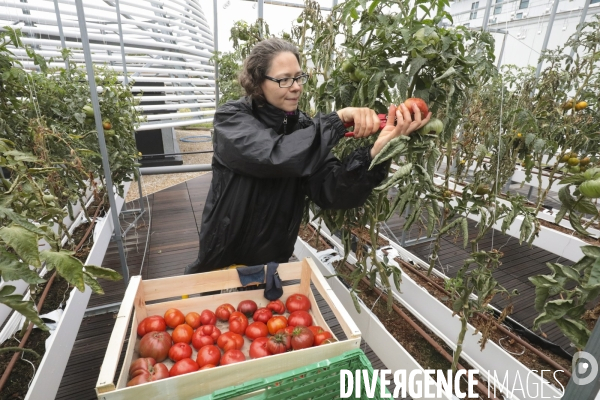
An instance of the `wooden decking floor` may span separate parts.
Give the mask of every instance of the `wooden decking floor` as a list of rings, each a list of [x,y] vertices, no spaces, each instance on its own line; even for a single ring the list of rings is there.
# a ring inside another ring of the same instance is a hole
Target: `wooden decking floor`
[[[127,234],[123,241],[130,276],[141,274],[143,279],[153,279],[183,274],[184,267],[196,258],[198,249],[198,229],[212,174],[207,174],[148,196],[144,207],[151,209],[151,214],[146,213]],[[56,399],[74,399],[79,400],[96,399],[95,386],[114,323],[115,313],[111,312],[84,318],[81,325],[57,394]],[[102,281],[104,295],[92,295],[87,310],[121,302],[125,291],[124,281],[115,282]],[[116,243],[111,241],[102,266],[121,272],[121,265]],[[325,302],[322,298],[318,303],[325,319],[337,337],[343,336],[343,331]],[[360,346],[376,369],[386,368],[364,340]],[[130,214],[122,218],[121,225],[123,231],[135,217]],[[128,209],[139,208],[139,203],[127,204]],[[148,244],[146,250],[146,240],[148,236]]]

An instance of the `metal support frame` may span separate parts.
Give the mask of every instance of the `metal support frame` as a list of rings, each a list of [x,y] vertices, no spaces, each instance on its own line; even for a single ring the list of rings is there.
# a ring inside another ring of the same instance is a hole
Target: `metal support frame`
[[[549,19],[545,36],[540,54],[542,54],[547,48],[553,25],[558,7],[559,0],[554,0],[553,7]],[[543,62],[540,58],[537,68],[536,73],[536,80],[540,75],[541,71]]]
[[[498,59],[497,66],[498,71],[500,71],[502,60],[503,54],[505,49],[506,39],[507,41],[508,32],[506,31],[504,31],[504,35],[502,44],[500,52]]]
[[[486,7],[485,7],[483,20],[482,31],[484,32],[487,30],[490,13],[490,11],[493,0],[487,0]]]
[[[60,13],[58,2],[58,0],[54,0],[54,4],[56,17],[61,43],[62,49],[65,50],[67,49],[66,44]],[[67,72],[70,72],[69,59],[67,56],[64,61],[65,61],[65,68]]]
[[[79,24],[88,81],[90,88],[90,96],[94,112],[94,116],[102,161],[102,165],[105,176],[106,189],[109,200],[111,214],[114,226],[115,238],[119,252],[125,287],[129,282],[129,273],[122,240],[120,223],[116,207],[115,194],[111,174],[104,132],[101,115],[90,47],[83,4],[83,0],[76,0],[75,2]]]
[[[582,10],[580,19],[579,23],[577,27],[576,36],[576,40],[578,39],[583,25],[584,24],[587,13],[591,0],[586,0],[586,1]],[[571,48],[570,56],[571,58],[574,56],[574,52],[575,52],[574,48]]]
[[[304,4],[292,3],[287,2],[283,1],[271,0],[245,0],[243,1],[258,2],[259,4],[259,18],[262,18],[262,12],[260,9],[261,3],[266,4],[272,5],[283,6],[294,8],[300,8],[304,9],[305,8]],[[323,11],[330,11],[338,4],[338,0],[333,0],[333,6],[332,8],[326,7],[319,7]]]
[[[126,57],[124,44],[122,27],[120,7],[119,0],[115,0],[116,16],[117,14],[118,31],[120,42],[121,51],[123,68],[123,75],[124,79],[123,84],[124,86],[128,86],[128,77],[126,61]]]

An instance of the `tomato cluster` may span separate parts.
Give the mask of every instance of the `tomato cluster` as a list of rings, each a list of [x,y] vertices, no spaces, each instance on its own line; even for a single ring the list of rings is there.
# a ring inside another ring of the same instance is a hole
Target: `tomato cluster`
[[[288,297],[285,304],[280,300],[272,301],[260,309],[254,300],[242,300],[236,308],[228,303],[218,306],[215,311],[204,310],[199,314],[193,311],[185,315],[179,310],[174,308],[167,310],[163,316],[154,315],[144,319],[138,324],[137,333],[141,338],[139,348],[140,358],[133,362],[130,369],[130,386],[210,368],[245,361],[247,356],[242,351],[247,338],[251,343],[247,352],[248,356],[253,359],[337,341],[331,333],[318,326],[314,326],[312,317],[309,311],[311,307],[309,299],[301,294],[293,294]],[[228,332],[223,332],[216,326],[218,321],[222,324],[227,323]],[[161,362],[168,358],[175,363],[170,369]],[[194,361],[194,348],[197,353]]]

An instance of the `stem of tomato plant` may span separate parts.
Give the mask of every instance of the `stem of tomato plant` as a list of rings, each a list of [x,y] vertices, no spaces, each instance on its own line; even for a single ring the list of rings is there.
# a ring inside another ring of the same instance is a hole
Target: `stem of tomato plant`
[[[460,355],[462,351],[463,344],[467,329],[467,317],[464,310],[463,310],[460,317],[461,323],[461,330],[457,342],[457,346],[453,357],[452,368],[453,376],[456,372],[458,363],[459,363]]]

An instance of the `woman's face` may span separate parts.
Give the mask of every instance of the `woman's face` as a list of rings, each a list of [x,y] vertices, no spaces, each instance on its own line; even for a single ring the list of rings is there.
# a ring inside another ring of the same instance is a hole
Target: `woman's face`
[[[280,88],[278,82],[276,82],[266,79],[261,85],[266,101],[272,105],[282,110],[290,112],[296,110],[298,106],[299,98],[302,92],[302,86],[296,80],[291,87],[284,88]],[[268,76],[275,79],[296,77],[302,74],[299,64],[293,53],[289,52],[283,52],[276,55],[272,60],[270,68],[267,72]]]

